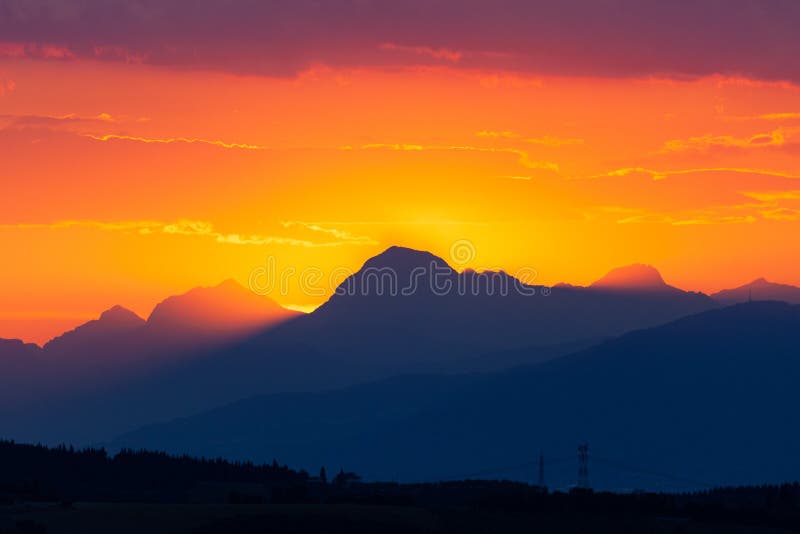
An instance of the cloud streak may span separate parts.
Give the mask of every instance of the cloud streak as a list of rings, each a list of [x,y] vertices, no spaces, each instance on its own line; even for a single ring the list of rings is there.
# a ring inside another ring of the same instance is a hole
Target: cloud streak
[[[684,139],[678,139],[667,141],[658,153],[665,153],[692,151],[705,151],[714,148],[754,149],[779,147],[785,145],[787,141],[786,132],[782,129],[777,129],[771,132],[756,134],[746,138],[739,138],[728,135],[714,136],[710,134]]]
[[[102,113],[92,116],[83,116],[71,113],[69,114],[56,116],[50,115],[30,115],[8,114],[0,114],[0,123],[5,128],[9,127],[18,129],[35,128],[64,129],[74,129],[81,126],[98,126],[122,122],[123,118],[110,115],[106,113]]]
[[[706,225],[755,223],[758,219],[752,215],[722,215],[711,213],[702,213],[683,215],[674,215],[659,213],[645,213],[624,218],[617,221],[618,224],[639,224],[646,223],[667,224],[675,226],[687,226]]]
[[[105,142],[118,140],[135,142],[149,144],[174,144],[178,143],[191,144],[199,144],[210,145],[227,149],[257,150],[262,151],[268,148],[264,146],[241,143],[230,143],[217,140],[209,140],[198,138],[177,137],[173,138],[152,138],[135,136],[112,134],[97,135],[95,134],[83,134],[83,136],[97,141]]]
[[[747,197],[751,198],[760,202],[758,206],[759,214],[765,219],[777,221],[795,221],[800,220],[800,190],[756,191],[742,193]]]
[[[560,166],[555,162],[532,160],[527,152],[519,149],[506,147],[489,147],[466,145],[429,145],[409,144],[387,143],[368,143],[356,147],[349,145],[340,147],[341,150],[383,150],[416,152],[425,151],[444,151],[465,152],[511,154],[516,156],[519,164],[526,168],[545,170],[556,173],[560,173]]]
[[[409,46],[399,45],[392,43],[382,43],[379,48],[382,50],[397,52],[403,52],[426,56],[437,59],[444,59],[457,64],[463,56],[463,53],[443,48],[435,49],[425,46]]]
[[[572,146],[584,144],[584,139],[578,138],[561,138],[547,135],[542,137],[525,139],[525,142],[532,144],[553,147]]]
[[[648,175],[654,180],[661,180],[673,176],[708,173],[726,173],[747,174],[796,179],[800,179],[800,175],[793,174],[788,172],[765,169],[730,167],[719,167],[697,168],[670,170],[659,171],[641,167],[626,167],[600,174],[584,177],[584,179],[591,179],[621,177],[627,176],[633,174],[643,174]]]
[[[789,191],[754,192],[749,192],[743,193],[747,196],[754,199],[765,202],[770,202],[780,200],[800,200],[800,190],[791,190]]]
[[[374,245],[379,243],[366,236],[353,236],[346,232],[307,223],[287,223],[283,227],[301,226],[313,232],[326,234],[334,238],[323,241],[316,241],[292,237],[256,234],[228,233],[219,231],[208,221],[183,219],[172,222],[150,220],[130,221],[66,220],[49,223],[24,223],[0,224],[0,229],[9,230],[61,230],[73,228],[87,228],[105,231],[137,234],[145,236],[157,234],[209,238],[221,244],[262,246],[269,245],[283,245],[310,248],[361,245]]]
[[[331,235],[340,241],[354,244],[373,245],[379,244],[378,242],[367,236],[355,235],[349,232],[335,228],[326,227],[319,223],[314,222],[296,221],[282,221],[281,225],[285,228],[300,227],[314,232],[318,232]]]

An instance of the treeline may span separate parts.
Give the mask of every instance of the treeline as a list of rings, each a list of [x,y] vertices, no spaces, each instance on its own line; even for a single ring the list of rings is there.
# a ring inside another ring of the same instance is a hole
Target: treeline
[[[737,506],[763,508],[800,507],[800,482],[795,482],[776,485],[759,485],[722,487],[685,494],[684,498],[693,503],[726,503],[731,506]]]
[[[41,445],[20,444],[13,441],[0,440],[0,498],[25,498],[33,500],[46,500],[151,501],[158,502],[191,500],[190,490],[197,492],[199,486],[213,487],[220,486],[251,486],[259,488],[288,488],[307,485],[309,477],[307,473],[293,470],[277,463],[259,465],[249,462],[234,462],[219,458],[209,459],[170,455],[162,452],[122,450],[113,456],[103,449],[89,448],[78,450],[64,445],[52,448]],[[203,499],[204,495],[198,492],[197,499]]]
[[[341,471],[329,480],[323,468],[318,478],[277,463],[258,465],[252,463],[169,455],[161,452],[123,450],[113,455],[102,449],[91,448],[79,450],[64,446],[54,448],[0,441],[0,503],[31,500],[71,502],[75,501],[257,504],[282,503],[376,505],[432,510],[456,522],[461,521],[461,512],[449,515],[448,510],[478,510],[493,521],[510,517],[530,531],[536,525],[561,525],[565,518],[583,518],[594,526],[596,521],[607,522],[610,532],[621,523],[633,518],[637,524],[660,524],[664,521],[684,521],[782,528],[800,532],[800,483],[724,488],[685,494],[632,493],[624,494],[579,490],[556,492],[518,482],[477,480],[416,484],[362,483],[356,474]],[[456,531],[469,532],[468,525],[458,524]],[[574,526],[579,531],[586,525],[578,521]]]

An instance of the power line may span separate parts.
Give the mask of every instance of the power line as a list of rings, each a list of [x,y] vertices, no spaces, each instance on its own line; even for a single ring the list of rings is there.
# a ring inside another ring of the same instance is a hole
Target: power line
[[[439,477],[439,480],[449,481],[456,480],[462,480],[517,471],[528,470],[538,465],[544,458],[540,456],[539,460],[536,460],[518,464],[488,468],[478,471],[460,474],[444,477]],[[559,457],[546,460],[547,465],[557,465],[565,462],[574,460],[574,456],[567,456],[563,457]]]
[[[593,461],[623,472],[653,477],[691,485],[711,488],[717,485],[688,477],[673,475],[654,470],[639,468],[623,462],[608,458],[589,455],[588,443],[583,443],[578,446],[578,488],[589,488],[589,459]],[[574,455],[544,459],[544,454],[540,453],[538,459],[518,464],[493,467],[477,471],[439,478],[443,481],[451,481],[475,479],[517,471],[529,471],[538,468],[538,485],[544,487],[544,475],[545,465],[553,466],[576,460]]]
[[[700,481],[695,479],[672,475],[660,472],[635,467],[610,459],[593,456],[591,457],[594,461],[602,463],[619,470],[637,474],[651,476],[659,478],[667,479],[679,482],[708,487],[715,487],[715,485],[704,481]]]

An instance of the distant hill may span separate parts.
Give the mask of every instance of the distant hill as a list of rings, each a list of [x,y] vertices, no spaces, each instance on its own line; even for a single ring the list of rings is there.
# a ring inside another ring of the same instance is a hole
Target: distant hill
[[[616,488],[683,489],[710,485],[789,480],[800,477],[800,420],[795,410],[796,385],[800,377],[800,359],[797,354],[800,307],[774,302],[755,302],[693,315],[659,327],[633,332],[576,354],[541,364],[488,375],[404,377],[329,392],[271,395],[245,400],[195,416],[145,428],[120,437],[113,446],[153,447],[204,455],[262,459],[278,456],[296,465],[311,466],[339,462],[373,479],[428,480],[475,474],[533,480],[539,450],[544,454],[549,485],[562,488],[575,482],[575,446],[585,440],[591,444],[590,477],[595,486]]]
[[[269,298],[257,295],[232,280],[228,280],[216,286],[195,288],[183,294],[169,297],[157,304],[146,321],[127,309],[117,305],[103,312],[98,319],[90,321],[48,342],[43,348],[43,356],[78,365],[87,362],[107,364],[141,362],[157,363],[162,360],[179,359],[182,351],[208,350],[222,344],[244,338],[257,331],[263,331],[301,314],[282,307]]]
[[[7,371],[0,378],[0,385],[8,397],[33,399],[46,413],[48,401],[56,405],[64,401],[65,394],[72,397],[87,396],[98,390],[115,391],[120,382],[130,382],[163,367],[198,356],[228,344],[239,342],[257,331],[262,332],[298,315],[295,311],[284,309],[270,299],[256,295],[231,280],[214,287],[193,289],[184,294],[167,298],[156,307],[147,321],[121,306],[115,306],[103,312],[97,319],[89,321],[51,340],[41,348],[15,340],[0,340],[0,369]],[[0,415],[14,407],[7,406],[0,409]]]
[[[763,278],[759,278],[747,284],[733,289],[723,290],[710,296],[716,301],[726,305],[747,302],[751,300],[763,301],[767,300],[788,302],[794,304],[800,304],[800,287],[769,282]]]

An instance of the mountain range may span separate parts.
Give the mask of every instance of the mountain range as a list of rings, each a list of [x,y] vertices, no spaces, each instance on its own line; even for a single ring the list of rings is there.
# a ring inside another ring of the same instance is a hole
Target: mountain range
[[[109,323],[110,337],[97,337],[98,324],[86,325],[63,337],[86,340],[82,351],[73,343],[55,340],[43,349],[43,360],[64,362],[66,367],[50,385],[58,394],[60,402],[43,404],[37,418],[27,411],[21,420],[5,422],[19,434],[43,441],[56,439],[97,440],[147,422],[190,414],[251,395],[285,391],[312,391],[345,386],[405,373],[487,371],[521,363],[541,362],[637,328],[647,327],[718,306],[708,296],[669,288],[651,268],[631,267],[614,277],[637,276],[644,268],[654,281],[650,287],[552,288],[526,285],[504,272],[457,271],[433,254],[401,247],[392,247],[365,262],[356,273],[344,280],[327,302],[312,313],[300,316],[229,282],[211,289],[193,290],[180,297],[170,297],[157,306],[146,322],[127,331]],[[257,330],[234,329],[251,318],[253,306],[240,304],[244,299],[263,301],[263,316],[271,320],[276,313],[279,320]],[[50,346],[71,346],[70,353],[51,358]],[[26,389],[40,405],[36,383],[25,382]],[[230,310],[246,310],[243,320],[230,320]],[[210,320],[197,309],[214,311],[218,318]],[[120,363],[114,369],[96,362]],[[49,365],[41,373],[46,374],[59,366]],[[118,310],[107,319],[123,314]]]
[[[572,288],[530,286],[502,271],[458,272],[440,258],[427,253],[399,247],[392,247],[366,262],[361,269],[342,283],[331,298],[313,313],[275,331],[286,337],[303,339],[317,350],[341,353],[373,363],[377,360],[393,366],[390,370],[408,372],[457,366],[465,356],[538,345],[549,346],[614,336],[633,329],[662,323],[674,318],[713,308],[718,304],[705,295],[675,290],[663,283],[643,289],[635,286]],[[640,269],[637,265],[624,271],[623,276],[636,276]]]
[[[231,280],[217,286],[195,288],[184,294],[169,297],[157,305],[146,321],[123,306],[115,306],[101,313],[99,317],[54,338],[41,347],[16,340],[0,340],[0,359],[2,398],[20,399],[31,398],[38,402],[53,395],[84,394],[96,387],[105,387],[143,375],[185,358],[224,346],[256,331],[264,331],[300,314],[281,307],[269,298],[258,296]]]
[[[323,457],[297,444],[303,433],[292,433],[301,421],[320,420],[312,409],[317,403],[330,403],[330,415],[380,428],[370,407],[410,417],[435,397],[437,407],[464,408],[464,415],[448,414],[460,422],[477,407],[454,393],[515,366],[525,370],[557,366],[578,354],[609,345],[615,338],[687,318],[724,311],[723,307],[746,293],[745,302],[776,295],[789,299],[792,287],[765,283],[759,290],[747,286],[709,296],[681,290],[667,284],[655,268],[642,264],[615,269],[588,287],[559,284],[552,287],[528,285],[502,271],[457,271],[434,254],[393,246],[370,260],[340,285],[326,303],[310,314],[293,313],[229,280],[213,288],[197,288],[161,302],[146,320],[117,305],[96,319],[54,339],[41,348],[9,340],[0,340],[0,424],[9,437],[52,443],[67,441],[78,443],[101,442],[141,426],[197,414],[249,398],[301,399],[310,412],[281,414],[278,406],[259,413],[259,418],[227,413],[228,420],[246,425],[248,421],[274,436],[284,436],[297,453],[307,452],[306,460]],[[230,446],[227,427],[214,423],[207,428],[218,437],[193,434],[197,450],[222,450],[233,455],[269,454],[265,439],[250,440],[242,429],[231,428],[230,436],[245,434],[237,446]],[[342,407],[335,395],[370,387],[378,389],[377,397],[364,396]],[[135,434],[118,442],[152,445],[165,434]],[[364,454],[363,472],[377,476],[386,474]],[[351,436],[359,435],[356,428],[331,426],[332,440],[340,430]],[[404,473],[425,478],[435,473],[408,468]],[[324,441],[332,451],[342,450],[342,460],[351,458],[337,444]],[[519,397],[524,406],[547,399]],[[163,446],[178,447],[169,432]],[[613,383],[608,386],[624,392],[626,385]],[[550,388],[534,381],[530,388]]]

